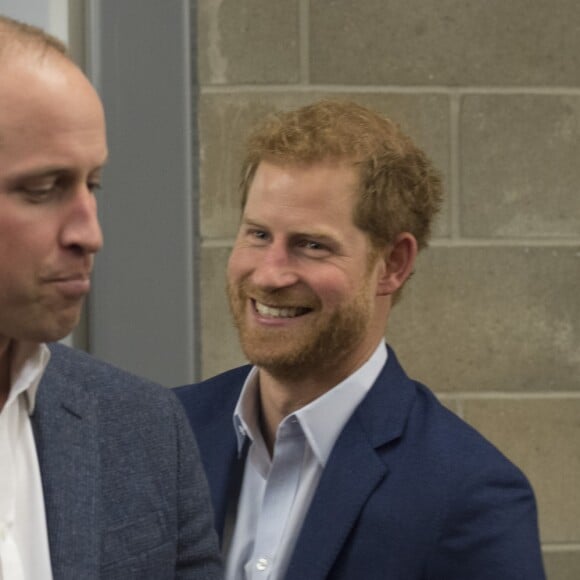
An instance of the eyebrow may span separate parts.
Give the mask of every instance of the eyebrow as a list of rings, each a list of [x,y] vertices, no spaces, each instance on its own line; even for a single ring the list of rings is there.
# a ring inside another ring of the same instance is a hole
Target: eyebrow
[[[266,226],[254,220],[247,218],[244,213],[241,219],[241,224],[246,225],[254,226],[256,227],[265,228]]]
[[[289,238],[311,238],[327,244],[340,244],[340,240],[330,234],[315,230],[308,231],[304,230],[298,230],[294,231],[290,231]],[[254,220],[246,218],[242,218],[242,225],[267,230],[271,229],[267,226],[262,224]]]
[[[42,168],[21,171],[21,172],[6,176],[6,180],[10,183],[14,183],[23,180],[30,180],[39,179],[61,175],[72,175],[76,172],[64,166],[56,165],[50,165]],[[102,172],[106,164],[106,160],[104,163],[93,168],[89,173],[90,175]]]

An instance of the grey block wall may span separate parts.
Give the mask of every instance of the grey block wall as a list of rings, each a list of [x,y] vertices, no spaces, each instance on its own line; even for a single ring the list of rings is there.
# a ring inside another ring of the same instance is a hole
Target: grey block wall
[[[441,0],[437,2],[382,0],[200,0],[198,4],[200,175],[202,373],[205,377],[244,362],[230,319],[224,289],[224,269],[237,227],[239,208],[236,187],[242,139],[253,122],[270,110],[296,107],[323,96],[347,96],[374,107],[396,120],[430,155],[445,175],[447,198],[431,248],[424,252],[401,304],[395,308],[387,335],[411,375],[432,387],[446,404],[487,436],[528,474],[537,494],[542,538],[549,580],[580,579],[580,212],[580,4],[575,0]]]

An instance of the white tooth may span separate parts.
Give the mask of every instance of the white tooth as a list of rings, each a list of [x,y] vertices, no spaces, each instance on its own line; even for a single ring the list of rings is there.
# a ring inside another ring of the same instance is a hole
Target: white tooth
[[[297,316],[299,309],[295,308],[278,308],[270,307],[266,305],[256,302],[256,309],[258,313],[265,316],[274,317],[284,318],[293,317]]]

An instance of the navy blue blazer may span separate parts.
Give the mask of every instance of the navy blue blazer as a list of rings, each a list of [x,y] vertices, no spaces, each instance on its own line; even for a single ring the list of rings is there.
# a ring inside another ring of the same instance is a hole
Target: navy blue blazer
[[[207,486],[194,439],[181,407],[171,391],[138,378],[73,349],[56,344],[50,345],[51,358],[40,384],[32,421],[43,486],[51,561],[54,580],[216,580],[222,577],[218,543],[212,524],[212,514]]]
[[[426,387],[409,379],[400,366],[393,351],[389,349],[388,360],[376,382],[340,434],[321,478],[297,541],[286,576],[290,580],[355,579],[380,580],[544,580],[534,496],[526,477],[482,436],[443,406]],[[240,472],[232,414],[243,383],[251,367],[245,365],[198,384],[179,388],[177,393],[185,408],[196,435],[209,482],[218,533],[222,536],[230,488],[236,487],[232,474]]]

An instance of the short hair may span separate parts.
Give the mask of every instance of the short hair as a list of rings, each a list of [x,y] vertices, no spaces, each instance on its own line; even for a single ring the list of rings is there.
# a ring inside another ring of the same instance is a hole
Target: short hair
[[[359,199],[355,206],[353,220],[356,226],[368,234],[373,247],[380,249],[392,242],[399,233],[410,232],[417,240],[419,249],[426,247],[430,236],[433,217],[440,208],[442,200],[442,184],[440,175],[426,155],[400,129],[394,122],[372,110],[350,101],[322,100],[296,110],[271,115],[251,133],[246,144],[246,153],[242,166],[240,189],[242,209],[245,205],[250,187],[260,161],[268,161],[274,163],[308,165],[320,162],[335,161],[350,163],[358,169],[360,180]]]
[[[0,14],[0,62],[9,55],[31,51],[36,52],[41,57],[49,51],[54,51],[68,58],[69,54],[66,45],[54,36],[35,26],[12,19]]]

